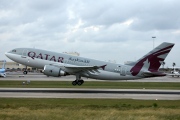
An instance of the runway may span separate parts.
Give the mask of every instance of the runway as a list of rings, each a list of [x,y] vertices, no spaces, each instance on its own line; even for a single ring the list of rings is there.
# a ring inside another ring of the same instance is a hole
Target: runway
[[[4,98],[94,98],[113,99],[135,99],[154,100],[180,100],[180,90],[156,90],[136,89],[86,89],[68,88],[0,88],[0,97],[2,98],[6,97]]]
[[[71,81],[75,80],[75,76],[71,75],[69,76],[53,77],[48,77],[42,73],[29,73],[26,75],[25,75],[21,72],[9,72],[8,74],[7,72],[7,77],[5,78],[1,77],[0,80],[17,80],[22,81],[26,80],[25,81],[29,80],[34,81]],[[163,77],[156,77],[140,79],[132,80],[102,80],[86,78],[83,77],[83,80],[86,81],[105,81],[122,82],[180,82],[180,78],[178,77],[165,76]]]
[[[81,89],[75,88],[77,89],[71,88],[0,88],[0,98],[5,98],[3,97],[10,98],[93,98],[114,99],[134,99],[153,100],[180,100],[180,90],[161,90],[133,89]],[[11,80],[28,81],[26,80],[35,81],[73,81],[76,77],[71,75],[69,76],[57,77],[48,77],[44,75],[41,73],[28,73],[27,75],[23,75],[22,72],[11,72],[9,73],[8,73],[6,78],[0,78],[0,80],[7,80],[5,81]],[[84,81],[102,81],[125,82],[180,82],[180,78],[175,77],[173,78],[169,76],[168,76],[163,77],[149,78],[134,80],[120,80],[116,81],[110,80],[100,80],[84,78],[83,77]]]

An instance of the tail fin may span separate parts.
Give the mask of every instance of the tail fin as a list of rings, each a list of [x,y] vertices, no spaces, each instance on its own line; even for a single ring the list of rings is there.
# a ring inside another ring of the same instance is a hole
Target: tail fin
[[[6,61],[7,60],[4,60],[0,61],[1,62],[3,62],[2,69],[5,69]]]
[[[160,67],[162,62],[164,61],[168,54],[171,50],[175,44],[171,43],[164,42],[158,46],[151,51],[147,54],[135,62],[133,62],[129,64],[127,64],[133,66],[131,70],[130,71],[133,76],[135,76],[139,73],[142,68],[145,69],[146,69],[151,72],[157,72],[159,68]]]

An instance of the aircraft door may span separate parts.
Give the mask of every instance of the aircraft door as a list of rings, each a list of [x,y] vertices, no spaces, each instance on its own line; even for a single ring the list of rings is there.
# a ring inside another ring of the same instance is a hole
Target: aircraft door
[[[28,52],[28,50],[23,50],[22,55],[24,57],[26,57]]]
[[[121,67],[121,72],[120,73],[122,76],[126,76],[126,67]]]
[[[29,63],[29,58],[27,57],[28,51],[29,50],[23,50],[21,58],[24,58],[23,62],[25,63],[23,64]]]

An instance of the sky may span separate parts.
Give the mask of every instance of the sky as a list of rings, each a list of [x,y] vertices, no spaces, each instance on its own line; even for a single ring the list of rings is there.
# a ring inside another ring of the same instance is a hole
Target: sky
[[[168,42],[175,43],[175,45],[165,61],[165,67],[167,66],[172,67],[172,63],[175,62],[176,66],[180,66],[180,13],[179,15],[180,7],[180,0],[0,0],[0,59],[5,59],[11,61],[3,54],[15,48],[20,48],[24,47],[41,49],[58,52],[79,52],[81,57],[93,58],[98,60],[109,61],[109,60],[124,64],[125,61],[133,61],[137,60],[153,49],[153,43],[154,40],[154,48],[163,42]],[[153,40],[152,36],[157,37]]]

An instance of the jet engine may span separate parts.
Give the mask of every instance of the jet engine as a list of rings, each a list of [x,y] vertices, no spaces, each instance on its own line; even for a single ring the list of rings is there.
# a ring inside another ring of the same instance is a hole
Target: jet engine
[[[69,74],[61,69],[61,68],[50,65],[45,65],[44,68],[44,74],[48,76],[55,76],[53,77],[65,76]]]

